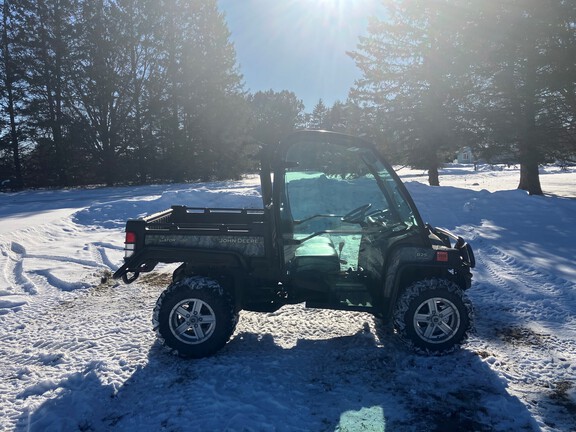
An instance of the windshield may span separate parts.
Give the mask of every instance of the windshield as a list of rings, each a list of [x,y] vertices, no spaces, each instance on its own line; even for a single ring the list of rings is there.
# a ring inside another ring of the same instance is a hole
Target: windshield
[[[285,172],[286,196],[282,205],[282,211],[294,221],[294,234],[306,234],[326,230],[350,229],[352,224],[340,219],[351,211],[363,206],[370,206],[366,211],[367,216],[371,215],[391,226],[398,225],[408,228],[416,225],[416,220],[409,205],[403,196],[394,178],[371,149],[326,142],[300,142],[292,145],[287,152],[286,160],[292,167]]]

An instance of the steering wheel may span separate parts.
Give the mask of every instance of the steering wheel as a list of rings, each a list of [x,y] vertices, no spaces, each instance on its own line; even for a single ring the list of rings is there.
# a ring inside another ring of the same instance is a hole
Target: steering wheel
[[[391,218],[390,211],[389,209],[377,209],[375,210],[370,212],[365,215],[369,222],[370,221],[381,222],[385,222],[389,220]]]
[[[348,223],[361,223],[365,220],[366,212],[372,207],[372,203],[367,203],[351,211],[342,217],[341,221]]]

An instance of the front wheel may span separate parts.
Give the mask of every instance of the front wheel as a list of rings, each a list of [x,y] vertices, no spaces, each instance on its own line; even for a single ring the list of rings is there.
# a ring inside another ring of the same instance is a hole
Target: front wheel
[[[427,279],[414,283],[404,290],[397,302],[394,314],[394,321],[395,327],[401,339],[418,352],[436,355],[443,354],[451,351],[461,343],[467,336],[472,326],[472,308],[471,304],[461,289],[453,282],[443,279]]]
[[[163,344],[172,349],[182,357],[200,358],[212,355],[224,346],[234,331],[238,318],[238,314],[235,310],[229,296],[216,280],[199,276],[185,278],[173,283],[160,295],[153,312],[153,323],[157,336]]]

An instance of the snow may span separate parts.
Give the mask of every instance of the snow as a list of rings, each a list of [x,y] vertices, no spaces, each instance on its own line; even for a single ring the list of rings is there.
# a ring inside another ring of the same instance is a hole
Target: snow
[[[0,430],[37,431],[211,431],[422,431],[467,430],[490,431],[576,431],[576,171],[545,167],[541,174],[545,197],[534,197],[516,189],[519,167],[504,167],[449,165],[441,172],[442,188],[427,187],[423,171],[399,169],[426,222],[452,230],[472,242],[478,263],[469,295],[475,307],[476,331],[459,351],[443,357],[426,357],[410,353],[369,314],[309,309],[299,305],[286,306],[274,313],[243,312],[231,342],[214,357],[190,361],[171,356],[157,342],[151,326],[152,307],[160,293],[168,284],[173,266],[161,266],[129,286],[110,279],[110,275],[122,262],[124,220],[165,209],[172,205],[258,208],[261,204],[257,176],[233,182],[0,193]]]

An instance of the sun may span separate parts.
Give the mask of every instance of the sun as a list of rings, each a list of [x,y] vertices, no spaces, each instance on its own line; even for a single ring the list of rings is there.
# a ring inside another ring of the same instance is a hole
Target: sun
[[[331,13],[344,11],[347,8],[354,4],[354,1],[350,0],[308,0],[308,3],[316,3],[317,7]]]
[[[293,0],[293,4],[303,8],[313,15],[322,14],[331,19],[337,19],[343,21],[350,19],[355,19],[361,16],[365,16],[368,14],[373,14],[378,8],[382,6],[381,0]]]

